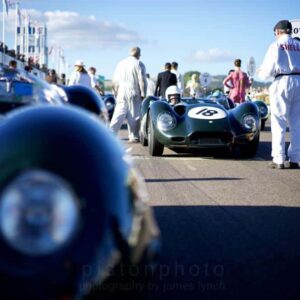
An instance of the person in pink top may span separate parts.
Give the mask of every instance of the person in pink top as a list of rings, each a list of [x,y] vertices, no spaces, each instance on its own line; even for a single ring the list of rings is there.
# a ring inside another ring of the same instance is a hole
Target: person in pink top
[[[247,89],[250,87],[251,83],[246,73],[242,72],[241,69],[241,60],[239,59],[234,60],[235,71],[230,73],[223,81],[223,85],[229,88],[230,89],[229,98],[233,100],[235,104],[236,103],[241,103],[245,101],[246,88]]]

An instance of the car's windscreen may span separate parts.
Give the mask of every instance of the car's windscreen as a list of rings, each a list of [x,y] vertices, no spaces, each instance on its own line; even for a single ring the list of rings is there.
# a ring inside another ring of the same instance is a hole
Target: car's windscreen
[[[188,104],[206,103],[212,103],[217,101],[215,99],[203,98],[181,98],[181,101]]]
[[[18,103],[27,104],[31,104],[35,102],[36,102],[36,100],[33,96],[33,85],[32,83],[13,80],[9,81],[10,80],[0,80],[0,102]]]
[[[181,101],[187,104],[195,104],[199,103],[210,104],[218,104],[222,106],[226,109],[230,109],[231,107],[226,96],[216,97],[210,95],[205,98],[182,98]]]

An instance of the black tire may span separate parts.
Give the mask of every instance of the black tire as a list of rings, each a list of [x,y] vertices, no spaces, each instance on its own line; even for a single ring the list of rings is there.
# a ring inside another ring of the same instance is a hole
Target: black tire
[[[148,141],[145,137],[144,133],[143,133],[141,130],[139,134],[140,140],[140,142],[142,146],[148,146]]]
[[[259,143],[259,136],[252,141],[247,144],[243,145],[240,146],[240,153],[242,157],[247,158],[253,158],[256,154],[258,149]]]
[[[164,149],[164,145],[159,142],[155,137],[154,132],[154,127],[151,119],[149,115],[148,122],[148,138],[149,154],[152,156],[161,156],[163,153]]]
[[[261,120],[261,130],[264,130],[265,128],[265,126],[266,120]]]

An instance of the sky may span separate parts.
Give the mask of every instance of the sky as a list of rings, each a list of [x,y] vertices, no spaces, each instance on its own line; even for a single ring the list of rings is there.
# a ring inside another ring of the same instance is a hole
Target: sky
[[[247,61],[250,56],[254,57],[257,67],[261,64],[265,53],[270,43],[274,41],[273,28],[280,19],[300,19],[300,0],[264,0],[157,0],[25,0],[19,0],[22,12],[28,11],[32,20],[47,24],[49,36],[48,43],[49,48],[53,45],[60,46],[64,51],[68,67],[66,73],[72,71],[74,63],[78,59],[83,60],[86,66],[96,66],[98,74],[104,75],[106,79],[112,78],[117,63],[128,55],[130,48],[137,46],[141,47],[142,54],[141,59],[151,77],[156,78],[157,74],[162,71],[165,63],[175,61],[179,62],[179,70],[182,74],[192,70],[218,75],[226,74],[233,66],[233,60],[237,58],[242,59],[242,69],[246,70]],[[6,25],[6,44],[14,48],[14,12],[10,10]],[[53,62],[50,58],[49,68],[54,67]]]

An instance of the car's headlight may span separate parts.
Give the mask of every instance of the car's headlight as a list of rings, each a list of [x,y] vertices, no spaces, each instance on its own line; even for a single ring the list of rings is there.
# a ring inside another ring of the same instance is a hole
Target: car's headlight
[[[51,254],[59,249],[69,241],[74,235],[78,228],[79,218],[79,206],[75,195],[68,184],[61,178],[49,172],[38,170],[31,170],[24,173],[19,176],[6,187],[1,196],[0,203],[0,230],[4,238],[10,246],[24,254],[38,256]]]
[[[162,112],[164,113],[160,113],[157,118],[157,126],[159,130],[164,131],[168,131],[172,129],[176,126],[176,120],[174,116],[173,116],[168,112]]]
[[[246,130],[253,131],[255,131],[257,128],[257,120],[253,115],[247,114],[249,115],[245,115],[242,120],[242,124]]]
[[[109,111],[110,110],[114,107],[114,104],[112,102],[108,101],[106,102],[105,103],[106,107]]]
[[[260,114],[263,116],[267,115],[268,111],[267,107],[263,106],[261,106],[259,110],[260,110]]]

